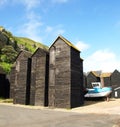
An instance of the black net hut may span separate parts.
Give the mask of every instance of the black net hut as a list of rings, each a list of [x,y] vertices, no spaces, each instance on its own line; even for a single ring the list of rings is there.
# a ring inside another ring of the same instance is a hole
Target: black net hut
[[[120,98],[120,72],[118,70],[114,70],[114,71],[111,75],[111,79],[112,93],[112,97],[116,98]]]
[[[31,58],[32,58],[32,62],[31,75],[31,83],[30,98],[30,104],[33,105],[48,106],[48,81],[49,75],[48,77],[49,73],[49,55],[48,51],[40,48],[38,48],[34,54],[33,54]]]
[[[31,53],[23,50],[24,51],[21,51],[17,57],[16,61],[15,70],[15,82],[14,93],[13,102],[16,104],[29,104],[30,96],[30,82],[31,66]]]
[[[51,107],[66,108],[70,108],[77,107],[81,105],[83,105],[84,101],[83,92],[83,61],[80,57],[80,52],[73,44],[63,37],[62,36],[58,36],[58,37],[51,46],[49,50],[50,55],[49,70],[49,106]]]

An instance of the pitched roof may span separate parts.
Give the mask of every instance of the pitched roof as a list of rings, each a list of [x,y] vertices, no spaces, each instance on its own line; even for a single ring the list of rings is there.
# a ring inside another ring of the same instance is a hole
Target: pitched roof
[[[38,47],[34,53],[33,53],[31,57],[32,57],[39,51],[43,52],[44,53],[49,53],[47,49],[44,49],[39,47],[39,49]]]
[[[80,50],[76,47],[69,41],[67,39],[60,35],[61,36],[58,36],[56,40],[54,42],[50,47],[60,38],[62,40],[69,46],[80,52]]]
[[[28,51],[24,50],[21,50],[18,54],[16,58],[16,61],[22,53],[23,55],[24,53],[24,57],[29,58],[30,58],[32,54]]]
[[[103,73],[99,76],[102,77],[110,77],[112,73],[108,72],[110,73],[106,72],[108,73]]]
[[[91,71],[87,73],[88,76],[91,72],[94,76],[99,77],[100,77],[100,76],[102,72],[103,71]]]
[[[97,77],[101,76],[96,72],[98,71],[92,71],[93,74]]]

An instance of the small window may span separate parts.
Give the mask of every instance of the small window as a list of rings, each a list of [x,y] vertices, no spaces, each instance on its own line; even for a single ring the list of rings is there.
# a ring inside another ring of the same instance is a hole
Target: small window
[[[56,55],[59,55],[61,51],[61,48],[56,48]]]

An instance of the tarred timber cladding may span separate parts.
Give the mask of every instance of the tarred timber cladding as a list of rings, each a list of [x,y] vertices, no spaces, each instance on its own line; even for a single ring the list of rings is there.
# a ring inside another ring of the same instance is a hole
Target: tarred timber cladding
[[[103,77],[104,82],[104,86],[107,87],[107,86],[111,86],[111,78],[109,77]]]
[[[15,83],[15,67],[12,67],[10,74],[10,98],[13,98],[14,97],[14,93]]]
[[[93,88],[91,84],[93,82],[100,82],[100,77],[97,77],[97,76],[92,73],[94,72],[90,72],[87,76],[87,88]]]
[[[71,107],[76,107],[82,105],[84,102],[83,87],[83,61],[84,60],[80,59],[80,53],[74,49],[72,47],[71,49]]]
[[[31,55],[30,53],[25,51],[21,51],[16,60],[16,67],[15,80],[15,84],[14,95],[13,102],[16,104],[29,104],[29,100],[30,90],[28,90],[28,86],[30,86],[30,75],[31,71],[30,73],[31,63],[31,58],[30,60]]]
[[[116,70],[112,73],[111,78],[111,85],[113,88],[120,87],[120,72],[117,70]]]
[[[30,103],[32,105],[36,105],[47,106],[48,104],[48,77],[49,71],[48,73],[49,69],[49,56],[48,51],[44,50],[39,48],[39,50],[38,48],[34,54],[33,54],[32,58],[32,62],[31,77],[31,82]]]
[[[70,52],[72,52],[71,48],[72,47],[67,44],[59,37],[58,38],[53,44],[50,48],[50,52],[49,77],[49,106],[51,107],[66,108],[70,108],[79,106],[82,102],[83,105],[83,103],[80,98],[83,98],[83,95],[82,97],[80,96],[81,92],[80,90],[83,84],[80,81],[83,80],[83,75],[79,73],[77,69],[80,69],[80,72],[82,69],[82,64],[77,63],[77,62],[75,63],[73,59],[70,57],[76,57],[76,54],[75,56]],[[77,58],[74,58],[74,59],[79,61],[78,56],[79,52],[78,51]],[[73,75],[75,74],[76,76],[75,78]],[[80,83],[76,83],[78,80],[79,82]],[[71,65],[71,62],[73,62],[73,63]],[[73,77],[71,79],[71,76],[73,76]],[[78,65],[76,64],[80,64]],[[82,71],[81,73],[83,73]],[[76,78],[76,82],[75,80]],[[76,93],[77,92],[79,93]]]
[[[111,78],[111,85],[113,90],[112,93],[112,97],[115,97],[120,98],[120,72],[117,70],[116,70],[112,73]]]
[[[83,73],[83,83],[84,89],[87,88],[87,78],[86,73]]]

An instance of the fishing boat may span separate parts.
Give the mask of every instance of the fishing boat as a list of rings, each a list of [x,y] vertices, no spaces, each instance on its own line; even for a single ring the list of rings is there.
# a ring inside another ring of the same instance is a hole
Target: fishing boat
[[[112,92],[112,88],[110,87],[102,87],[101,83],[99,82],[92,82],[92,85],[93,89],[87,89],[88,92],[83,96],[86,97],[108,97],[111,93]]]

